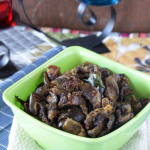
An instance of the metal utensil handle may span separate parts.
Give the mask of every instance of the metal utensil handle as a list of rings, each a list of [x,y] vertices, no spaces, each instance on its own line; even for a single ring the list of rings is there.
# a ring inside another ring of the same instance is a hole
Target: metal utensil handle
[[[77,10],[79,18],[81,19],[84,25],[88,26],[92,26],[92,25],[96,24],[97,20],[96,16],[93,11],[89,9],[87,4],[85,3],[80,3]],[[109,20],[106,26],[102,32],[102,33],[97,39],[92,46],[93,47],[95,47],[99,45],[112,31],[114,27],[116,20],[116,12],[114,7],[112,6],[110,7],[111,11],[111,15]],[[88,21],[84,21],[84,17],[85,13],[84,15],[86,9],[88,9],[91,15],[91,16]]]
[[[0,41],[0,46],[4,46],[6,48],[6,52],[2,57],[0,60],[0,69],[1,69],[7,65],[10,59],[10,51],[8,47],[3,43]]]

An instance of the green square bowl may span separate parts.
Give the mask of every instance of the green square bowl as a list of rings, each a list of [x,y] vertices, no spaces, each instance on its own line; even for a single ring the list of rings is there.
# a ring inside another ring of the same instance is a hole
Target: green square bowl
[[[42,65],[20,80],[7,89],[3,94],[3,98],[6,104],[11,107],[12,110],[17,119],[26,132],[43,148],[47,150],[116,150],[122,147],[126,142],[130,140],[133,135],[135,134],[139,127],[144,121],[150,113],[150,103],[137,115],[131,120],[127,123],[118,129],[114,131],[109,134],[99,138],[88,138],[76,136],[57,129],[47,125],[37,120],[26,113],[20,109],[21,107],[20,102],[19,104],[15,98],[15,95],[19,96],[20,98],[25,100],[30,94],[32,92],[35,90],[36,86],[42,82],[42,75],[43,71],[46,71],[47,66],[52,65],[56,65],[60,67],[62,73],[73,68],[78,65],[81,65],[84,61],[88,61],[96,64],[102,67],[107,68],[116,73],[123,73],[129,78],[130,82],[130,86],[133,90],[136,97],[139,98],[145,97],[150,98],[150,76],[130,68],[111,60],[104,57],[98,54],[81,47],[73,46],[75,47],[70,47],[65,50],[54,57]]]

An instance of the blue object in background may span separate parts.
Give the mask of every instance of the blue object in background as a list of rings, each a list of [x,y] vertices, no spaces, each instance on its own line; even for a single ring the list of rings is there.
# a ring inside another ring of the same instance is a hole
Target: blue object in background
[[[80,0],[78,1],[86,3],[90,5],[103,6],[109,6],[118,4],[121,0]]]

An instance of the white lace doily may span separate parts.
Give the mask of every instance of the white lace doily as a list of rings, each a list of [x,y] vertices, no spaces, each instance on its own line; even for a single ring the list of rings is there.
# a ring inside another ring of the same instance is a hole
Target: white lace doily
[[[9,137],[9,139],[8,150],[42,150],[36,143],[24,130],[17,121],[15,117],[14,118],[11,130]],[[138,131],[129,142],[122,147],[121,150],[150,150],[150,115],[145,122],[142,125],[139,129]]]

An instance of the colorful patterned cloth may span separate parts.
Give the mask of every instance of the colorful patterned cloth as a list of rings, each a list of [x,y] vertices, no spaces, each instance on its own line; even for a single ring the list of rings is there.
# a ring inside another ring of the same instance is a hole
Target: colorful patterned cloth
[[[146,73],[150,75],[150,33],[146,34],[147,33],[134,33],[128,34],[122,33],[124,34],[118,33],[112,33],[104,40],[103,44],[104,43],[110,51],[109,53],[101,54],[104,56],[111,59],[130,67],[140,71],[144,73]],[[101,32],[92,32],[84,31],[72,30],[64,29],[46,28],[42,28],[42,30],[46,32],[53,37],[61,41],[63,40],[70,39],[78,37],[81,37],[94,34],[98,36],[99,34],[100,36]]]
[[[116,38],[118,39],[113,38],[109,38],[105,43],[105,45],[109,48],[110,52],[110,53],[101,54],[104,56],[114,60],[125,65],[138,70],[142,72],[146,73],[150,75],[150,38]]]

